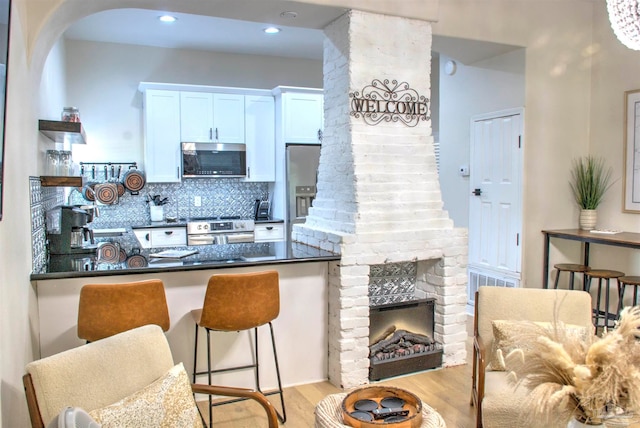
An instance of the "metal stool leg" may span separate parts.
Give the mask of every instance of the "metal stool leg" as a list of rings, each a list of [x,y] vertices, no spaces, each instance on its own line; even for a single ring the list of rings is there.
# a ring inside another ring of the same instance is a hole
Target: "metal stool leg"
[[[574,290],[574,284],[575,272],[571,271],[570,274],[570,290]]]
[[[192,383],[196,383],[197,364],[197,360],[198,340],[199,327],[196,323],[195,326],[195,334],[194,355],[193,372],[192,379]]]
[[[212,378],[211,357],[210,334],[210,330],[206,328],[207,336],[207,354],[208,384],[211,385],[212,383]],[[210,393],[208,398],[209,408],[208,406],[209,414],[209,428],[213,427],[212,421],[213,403],[213,399]]]
[[[281,381],[279,366],[277,354],[273,327],[270,321],[269,324],[270,331],[273,350],[275,365],[277,378],[278,388],[282,409],[282,416],[278,415],[282,423],[286,423],[286,413],[283,394],[283,390],[282,386]]]
[[[554,289],[558,289],[559,279],[561,271],[558,268],[556,276],[554,283]]]
[[[600,313],[601,302],[602,284],[602,278],[598,278],[598,287],[597,292],[596,307],[594,317],[594,324],[596,328],[599,326],[599,321],[601,316]]]
[[[605,300],[604,321],[604,325],[605,329],[609,329],[609,323],[610,315],[609,311],[610,297],[610,279],[608,278],[606,279]]]

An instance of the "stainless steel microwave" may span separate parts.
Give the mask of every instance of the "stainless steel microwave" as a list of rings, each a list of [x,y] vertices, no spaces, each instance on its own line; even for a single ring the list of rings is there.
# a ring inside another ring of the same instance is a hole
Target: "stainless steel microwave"
[[[207,143],[181,142],[181,149],[183,177],[190,178],[225,177],[225,178],[242,177],[246,177],[246,145],[235,143]]]

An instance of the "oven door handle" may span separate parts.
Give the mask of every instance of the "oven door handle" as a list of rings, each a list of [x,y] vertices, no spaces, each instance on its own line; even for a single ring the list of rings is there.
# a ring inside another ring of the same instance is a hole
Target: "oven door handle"
[[[202,245],[213,244],[215,239],[213,235],[204,235],[200,236],[189,236],[188,239],[188,245]]]
[[[254,234],[253,232],[251,233],[235,233],[227,234],[228,243],[253,243],[254,241]]]

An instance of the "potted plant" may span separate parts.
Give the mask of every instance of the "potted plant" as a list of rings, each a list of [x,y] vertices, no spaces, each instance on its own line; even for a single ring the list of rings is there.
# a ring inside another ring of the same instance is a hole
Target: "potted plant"
[[[579,225],[581,229],[590,230],[594,229],[596,225],[597,217],[596,209],[602,201],[604,194],[612,185],[611,180],[612,168],[605,168],[605,164],[603,159],[594,157],[589,155],[573,161],[572,176],[570,186],[576,202],[581,209]]]

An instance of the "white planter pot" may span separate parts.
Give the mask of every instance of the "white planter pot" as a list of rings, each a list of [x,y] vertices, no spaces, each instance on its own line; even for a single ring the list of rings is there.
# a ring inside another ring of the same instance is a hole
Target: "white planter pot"
[[[597,220],[597,210],[587,210],[583,209],[580,213],[579,220],[579,225],[580,229],[585,230],[591,230],[595,229]]]

